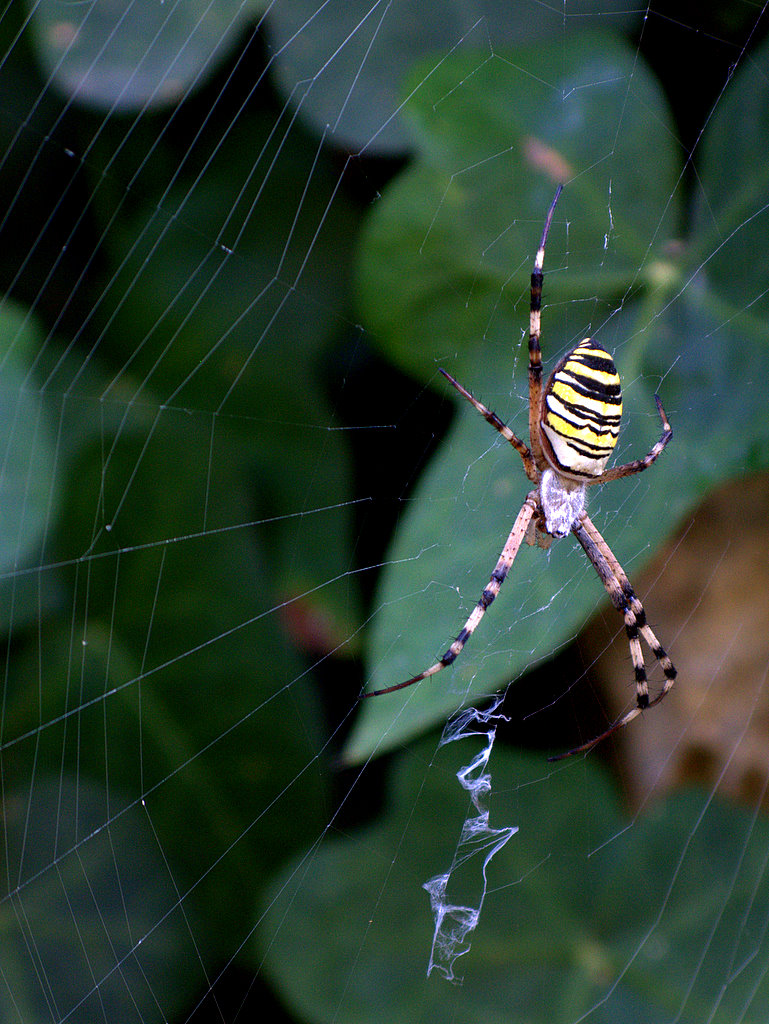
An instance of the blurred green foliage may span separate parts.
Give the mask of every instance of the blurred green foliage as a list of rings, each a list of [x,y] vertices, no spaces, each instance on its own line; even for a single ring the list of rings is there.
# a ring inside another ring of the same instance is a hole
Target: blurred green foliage
[[[710,487],[767,465],[765,249],[769,56],[764,45],[743,61],[707,124],[690,177],[664,91],[633,44],[552,24],[518,24],[503,4],[489,11],[494,43],[461,5],[417,42],[382,31],[378,53],[357,79],[366,116],[327,128],[361,62],[352,45],[330,75],[322,18],[308,23],[301,53],[282,46],[302,5],[284,5],[256,38],[236,45],[250,3],[235,17],[217,3],[199,33],[179,5],[113,9],[43,3],[24,29],[22,5],[11,5],[2,27],[2,194],[9,198],[0,230],[2,449],[0,544],[6,653],[0,756],[4,814],[3,1020],[184,1020],[230,962],[256,963],[302,1020],[457,1018],[456,989],[423,980],[431,921],[419,885],[446,864],[458,835],[443,815],[459,796],[452,766],[428,773],[432,740],[402,756],[383,815],[366,833],[316,846],[338,814],[338,716],[356,697],[343,683],[351,657],[366,654],[365,679],[383,686],[425,666],[481,589],[526,487],[522,473],[472,410],[463,409],[412,494],[387,554],[370,626],[358,583],[368,531],[384,546],[389,521],[355,518],[373,473],[401,503],[411,434],[386,461],[355,427],[379,425],[369,409],[408,378],[434,387],[442,364],[525,433],[525,332],[531,259],[558,170],[570,171],[548,248],[544,348],[549,361],[593,328],[616,355],[628,401],[620,458],[648,447],[659,429],[651,395],[659,388],[675,428],[674,445],[651,474],[597,498],[598,520],[621,559],[650,553]],[[726,906],[710,971],[700,965],[690,997],[743,959],[731,910],[754,923],[744,893],[760,880],[751,849],[739,876],[743,818],[713,807],[705,828],[690,797],[625,833],[607,781],[594,771],[556,773],[505,754],[494,785],[522,830],[494,865],[495,884],[512,888],[488,901],[464,990],[491,1020],[548,1006],[549,1020],[571,1019],[611,989],[613,1020],[653,1018],[679,1005],[708,928]],[[602,596],[584,561],[561,545],[550,559],[526,549],[490,621],[447,685],[367,704],[346,745],[348,763],[397,746],[443,721],[460,700],[492,692],[572,637]],[[377,194],[395,168],[348,157],[340,138],[410,162]],[[361,363],[377,378],[376,394],[357,395],[352,423],[339,414]],[[431,45],[461,30],[466,50],[420,65]],[[694,898],[715,845],[721,858],[708,907]],[[375,808],[379,794],[362,776],[343,798]],[[737,985],[718,1011],[731,1020],[743,991]],[[662,912],[656,953],[640,941]],[[401,424],[405,411],[392,401],[382,423]],[[765,992],[756,978],[755,1017],[765,1019]],[[394,96],[409,96],[400,118],[390,121]],[[598,12],[625,24],[617,3]],[[319,688],[309,673],[332,665]],[[179,39],[195,43],[177,65]]]

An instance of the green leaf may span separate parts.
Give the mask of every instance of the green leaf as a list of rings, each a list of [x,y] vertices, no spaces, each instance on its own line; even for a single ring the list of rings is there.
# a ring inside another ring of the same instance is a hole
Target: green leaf
[[[217,65],[233,47],[250,18],[263,7],[260,0],[248,0],[235,6],[225,0],[166,5],[140,0],[127,4],[105,0],[81,8],[59,0],[42,0],[34,5],[32,20],[37,55],[45,72],[65,95],[101,109],[132,113],[179,102],[191,88],[200,86],[216,69]]]
[[[404,110],[413,126],[419,150],[417,162],[394,181],[368,219],[358,266],[358,290],[365,324],[387,355],[411,373],[428,377],[443,360],[479,375],[483,384],[508,381],[528,316],[528,280],[545,216],[557,183],[567,180],[550,235],[546,263],[546,302],[579,301],[569,334],[558,336],[545,319],[545,343],[552,358],[595,316],[599,325],[613,300],[641,283],[652,229],[660,235],[660,246],[675,229],[680,211],[675,188],[681,165],[668,127],[669,115],[661,89],[632,49],[609,35],[576,35],[568,47],[543,45],[480,63],[477,55],[448,59],[418,87]],[[642,155],[652,148],[655,154],[654,175],[650,176]]]
[[[18,628],[38,615],[41,597],[37,584],[16,572],[41,558],[47,534],[52,528],[58,513],[59,453],[51,427],[49,407],[40,392],[34,370],[37,351],[42,344],[42,337],[34,318],[6,299],[0,309],[0,571],[4,575],[0,582],[0,627],[5,631]]]
[[[347,0],[342,4],[318,4],[313,0],[296,0],[270,7],[266,24],[273,47],[275,82],[288,102],[298,107],[301,116],[311,124],[319,137],[332,129],[335,142],[343,148],[370,154],[399,154],[409,147],[411,137],[399,114],[403,81],[416,63],[430,56],[434,65],[441,63],[439,55],[460,50],[490,54],[520,42],[544,39],[553,32],[571,39],[576,28],[611,18],[612,29],[634,32],[640,15],[616,0],[571,0],[566,18],[562,10],[546,5],[512,5],[506,0],[486,0],[481,4],[468,5],[460,0],[401,0],[396,12],[365,0]]]
[[[506,442],[499,442],[484,420],[470,406],[459,416],[442,449],[426,471],[388,553],[388,564],[377,595],[378,615],[371,632],[369,676],[373,690],[407,678],[442,655],[478,600],[523,500],[530,488],[517,455]],[[523,544],[508,580],[454,667],[399,693],[365,701],[345,753],[353,763],[398,745],[442,720],[462,703],[474,703],[549,656],[577,632],[585,620],[605,599],[605,592],[577,543],[565,538],[547,553]],[[608,492],[595,490],[589,493],[591,515],[628,571],[664,537],[670,523],[684,510],[675,497],[676,475],[673,446],[647,475],[616,482]],[[626,392],[625,426],[618,461],[649,450],[659,435],[659,421],[649,385],[638,382]]]
[[[285,137],[274,137],[272,116],[262,114],[240,118],[201,175],[193,166],[155,203],[126,204],[120,191],[117,210],[102,196],[111,260],[95,314],[104,326],[100,353],[120,369],[102,397],[144,401],[145,392],[176,408],[185,407],[210,417],[211,441],[203,440],[203,451],[224,449],[240,459],[242,481],[250,484],[254,502],[245,519],[267,521],[265,550],[276,603],[301,600],[307,620],[327,623],[320,645],[325,652],[356,633],[359,620],[356,586],[350,575],[336,582],[340,566],[348,565],[353,514],[349,446],[327,395],[325,366],[346,317],[350,252],[357,223],[353,208],[337,193],[338,171],[298,130]],[[255,152],[264,174],[254,173]]]
[[[33,371],[34,354],[42,339],[34,321],[6,299],[0,309],[0,467],[0,509],[0,572],[23,565],[41,543],[55,499],[56,463],[55,446],[44,401],[39,393]]]
[[[724,174],[729,145],[706,144],[701,192],[718,216],[717,229],[699,213],[690,238],[675,237],[682,215],[675,186],[679,173],[668,114],[658,89],[635,53],[610,40],[588,35],[564,57],[562,48],[513,55],[470,76],[466,57],[446,62],[414,101],[422,159],[396,181],[372,216],[360,262],[361,302],[380,344],[404,369],[436,382],[438,361],[522,436],[528,438],[525,336],[528,318],[528,277],[553,187],[553,168],[565,161],[573,175],[558,204],[545,260],[543,347],[546,366],[591,332],[613,353],[623,382],[625,407],[616,463],[647,452],[661,432],[652,394],[659,391],[675,433],[670,447],[649,472],[589,492],[591,515],[628,573],[632,573],[709,489],[734,476],[769,465],[764,389],[769,367],[766,289],[755,263],[756,233],[769,230],[769,214],[756,189],[764,180],[764,165],[753,150],[737,148],[747,164]],[[476,603],[529,487],[516,454],[463,402],[457,421],[413,495],[392,545],[377,600],[379,613],[370,633],[369,689],[384,688],[418,673],[442,655]],[[458,705],[497,690],[569,641],[606,596],[576,544],[566,539],[548,553],[523,548],[502,593],[455,665],[437,678],[391,696],[365,701],[345,752],[351,762],[390,748],[441,721]],[[543,82],[558,84],[550,99],[520,71],[533,70],[535,55]],[[735,80],[733,102],[738,108],[744,90],[769,89],[753,77]],[[727,112],[712,123],[716,138],[736,125]],[[748,293],[734,287],[734,266],[747,267]],[[739,352],[740,388],[734,387],[734,352]],[[727,182],[742,182],[736,202]],[[653,595],[641,595],[653,616]],[[596,72],[602,59],[611,73]]]
[[[5,1021],[44,1024],[54,1016],[79,1024],[100,1020],[159,1024],[175,1017],[205,981],[202,969],[196,971],[195,920],[191,907],[180,908],[178,891],[157,846],[152,824],[145,811],[137,806],[105,823],[105,813],[118,793],[68,775],[31,778],[20,790],[4,792],[4,878],[10,884],[0,904],[0,931],[3,947],[3,984],[0,988],[0,1016]]]
[[[66,492],[57,566],[46,571],[56,576],[72,612],[43,622],[33,642],[16,655],[10,668],[4,730],[4,772],[7,787],[33,777],[38,763],[108,786],[111,816],[144,804],[177,884],[206,925],[197,951],[206,963],[232,949],[233,937],[248,928],[248,908],[238,899],[222,903],[221,891],[255,891],[290,849],[302,846],[324,826],[324,786],[315,758],[321,735],[320,713],[304,674],[304,666],[280,632],[256,534],[250,527],[238,453],[219,448],[210,464],[199,456],[210,440],[208,432],[184,412],[160,411],[150,431],[143,430],[144,406],[110,449],[101,444],[84,448],[71,470],[76,486]]]
[[[467,795],[452,774],[475,755],[466,742],[439,750],[428,740],[398,762],[390,809],[381,822],[353,838],[332,838],[288,864],[268,892],[259,931],[259,954],[283,999],[297,1016],[311,1023],[379,1021],[385,1004],[388,1020],[573,1022],[585,1015],[599,1024],[625,1024],[676,1019],[761,1024],[769,1012],[769,986],[762,957],[754,957],[769,899],[764,866],[769,825],[746,812],[695,793],[673,797],[631,823],[624,818],[604,775],[584,762],[553,777],[540,760],[495,750],[490,765],[492,780],[491,828],[517,824],[519,830],[487,866],[488,890],[470,950],[454,965],[462,987],[447,984],[437,972],[426,978],[434,925],[423,883],[449,869],[467,810]],[[461,878],[469,893],[473,871],[468,862]],[[479,860],[474,866],[477,890],[482,885]]]

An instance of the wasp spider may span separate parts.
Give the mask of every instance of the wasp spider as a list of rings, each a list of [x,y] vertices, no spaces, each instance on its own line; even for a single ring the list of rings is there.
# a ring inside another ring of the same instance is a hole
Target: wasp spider
[[[553,538],[573,533],[598,574],[615,608],[623,614],[636,680],[636,704],[602,734],[551,761],[589,750],[615,731],[631,723],[642,711],[662,701],[673,685],[677,671],[646,621],[645,611],[622,568],[585,511],[586,487],[642,472],[656,460],[673,436],[659,396],[654,396],[663,429],[660,439],[644,457],[610,469],[605,468],[618,439],[622,406],[620,379],[611,356],[592,339],[586,338],[560,360],[543,390],[540,341],[541,329],[541,300],[545,244],[561,189],[560,185],[549,209],[531,277],[529,353],[529,446],[524,443],[492,412],[442,369],[447,381],[519,452],[526,474],[535,486],[525,499],[490,578],[467,621],[445,654],[434,664],[406,681],[363,695],[369,697],[393,692],[428,678],[454,662],[500,590],[523,540],[547,547]],[[664,671],[665,681],[658,695],[650,699],[641,641],[642,637]]]

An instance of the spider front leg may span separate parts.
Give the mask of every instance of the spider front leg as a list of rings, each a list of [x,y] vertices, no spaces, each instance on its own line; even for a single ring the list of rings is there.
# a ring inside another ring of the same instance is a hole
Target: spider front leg
[[[453,387],[513,446],[522,459],[527,476],[534,483],[538,483],[538,474],[533,454],[527,445],[508,427],[504,424],[498,416],[479,401],[446,371],[440,368],[440,371]]]
[[[648,453],[643,457],[613,468],[586,482],[591,485],[608,482],[641,472],[653,464],[665,448],[673,436],[673,432],[659,396],[655,395],[655,402],[662,422],[663,432],[659,440]]]
[[[454,662],[477,627],[486,611],[497,595],[513,563],[537,507],[536,492],[532,491],[527,497],[515,521],[492,574],[472,612],[457,637],[443,656],[429,668],[402,682],[389,687],[362,694],[366,698],[391,693],[417,683],[435,674]]]
[[[529,359],[529,438],[534,458],[539,466],[543,467],[545,463],[540,436],[541,401],[542,395],[541,320],[541,304],[543,281],[543,270],[545,249],[556,205],[562,191],[563,186],[559,184],[547,214],[540,243],[535,258],[530,280]]]
[[[584,512],[572,530],[597,572],[615,608],[623,614],[635,675],[637,695],[637,705],[618,720],[603,733],[589,741],[563,754],[550,757],[549,761],[557,761],[576,754],[588,751],[613,733],[629,724],[646,709],[662,701],[674,684],[677,673],[671,660],[647,623],[644,609],[619,563],[587,514]],[[661,666],[665,675],[665,682],[659,694],[650,700],[645,665],[640,640],[642,636]]]

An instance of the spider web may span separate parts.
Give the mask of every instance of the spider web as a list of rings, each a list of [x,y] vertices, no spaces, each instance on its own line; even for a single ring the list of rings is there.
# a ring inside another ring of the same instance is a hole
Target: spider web
[[[766,349],[769,86],[765,7],[732,3],[696,12],[582,3],[243,2],[13,3],[0,16],[2,304],[0,531],[5,649],[0,739],[4,871],[0,1003],[2,1021],[239,1021],[264,1012],[284,1020],[765,1021],[769,1008],[765,713],[768,666]],[[654,393],[661,393],[675,437],[655,468],[590,495],[590,513],[635,585],[680,674],[666,701],[596,753],[551,768],[545,759],[597,734],[632,702],[634,685],[624,632],[589,564],[568,537],[545,551],[524,546],[501,593],[453,668],[398,695],[359,703],[361,689],[391,685],[432,664],[473,609],[528,487],[517,457],[473,410],[456,408],[437,369],[443,366],[525,438],[528,275],[556,182],[565,184],[547,247],[543,320],[545,368],[591,332],[614,354],[626,398],[617,462],[647,451],[658,435]]]

